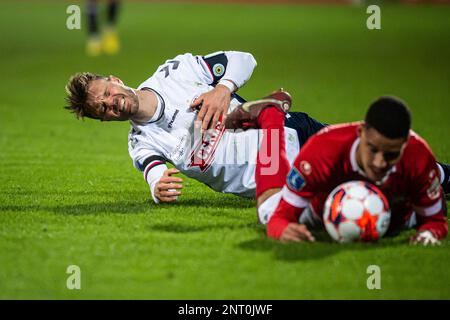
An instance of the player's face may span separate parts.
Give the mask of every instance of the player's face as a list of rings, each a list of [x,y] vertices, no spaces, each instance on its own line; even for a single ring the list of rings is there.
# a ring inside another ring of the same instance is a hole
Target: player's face
[[[128,120],[139,110],[139,101],[135,91],[131,88],[125,86],[121,80],[115,77],[111,76],[105,79],[92,80],[89,85],[87,103],[88,105],[87,116],[104,121],[121,121]]]
[[[374,182],[382,180],[390,169],[400,160],[407,140],[403,138],[391,139],[380,134],[376,129],[363,126],[360,126],[359,133],[361,139],[358,147],[356,156],[358,164],[362,169],[370,180]]]

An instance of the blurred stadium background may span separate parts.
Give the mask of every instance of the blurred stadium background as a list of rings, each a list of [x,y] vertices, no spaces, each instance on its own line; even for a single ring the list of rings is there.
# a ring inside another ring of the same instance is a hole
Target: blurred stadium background
[[[413,128],[426,139],[439,159],[450,163],[450,18],[449,1],[288,1],[122,1],[118,27],[122,50],[115,56],[86,57],[85,52],[86,33],[84,1],[22,1],[0,0],[0,68],[2,77],[0,91],[0,298],[64,299],[129,298],[160,299],[302,299],[306,298],[409,299],[450,299],[448,238],[437,248],[420,248],[407,246],[408,232],[376,244],[339,245],[323,242],[310,245],[281,245],[265,239],[263,227],[257,225],[253,201],[215,193],[192,180],[186,180],[184,197],[174,206],[155,206],[150,203],[148,189],[140,174],[133,168],[127,152],[128,123],[101,123],[93,121],[77,121],[64,109],[64,87],[70,75],[81,70],[116,75],[133,88],[150,76],[159,64],[180,53],[206,54],[220,50],[250,51],[258,62],[254,75],[239,94],[249,99],[260,97],[281,86],[293,93],[294,110],[303,111],[322,121],[330,123],[347,122],[361,119],[370,101],[382,94],[394,94],[408,101],[413,112]],[[382,30],[366,29],[367,4],[380,4],[382,12]],[[83,22],[81,30],[66,29],[67,7],[71,4],[81,5]],[[380,265],[382,272],[382,290],[368,290],[366,267],[373,264]],[[68,290],[66,268],[73,264],[81,267],[82,290]]]

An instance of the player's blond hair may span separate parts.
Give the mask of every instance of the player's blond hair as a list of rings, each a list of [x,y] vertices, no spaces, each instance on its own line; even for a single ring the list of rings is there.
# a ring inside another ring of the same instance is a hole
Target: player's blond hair
[[[86,111],[88,104],[88,92],[90,81],[105,78],[105,77],[100,75],[88,72],[82,72],[74,75],[70,78],[68,83],[65,88],[66,88],[67,95],[66,100],[67,104],[64,108],[71,111],[78,119],[88,115]]]

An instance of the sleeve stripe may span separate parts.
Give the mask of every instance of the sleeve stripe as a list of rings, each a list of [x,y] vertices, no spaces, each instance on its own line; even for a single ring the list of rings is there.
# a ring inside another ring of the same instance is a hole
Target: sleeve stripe
[[[213,72],[210,65],[209,64],[205,59],[204,57],[203,60],[207,67],[213,79],[213,83],[215,78]]]
[[[309,200],[302,198],[304,197],[299,196],[287,188],[287,186],[284,186],[282,190],[282,198],[291,205],[298,208],[306,208],[309,204]]]
[[[442,201],[440,200],[434,204],[428,207],[424,208],[415,208],[417,212],[423,216],[424,216],[428,217],[436,214],[440,212],[442,208]]]
[[[160,156],[148,156],[143,162],[143,168],[145,168],[152,162],[156,160],[158,160],[162,162],[167,162],[167,161],[164,157]]]

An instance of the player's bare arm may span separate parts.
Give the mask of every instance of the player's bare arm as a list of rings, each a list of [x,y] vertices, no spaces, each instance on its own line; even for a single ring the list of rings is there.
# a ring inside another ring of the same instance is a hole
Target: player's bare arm
[[[181,190],[183,187],[182,182],[183,182],[182,178],[171,176],[180,172],[174,168],[169,169],[165,170],[163,175],[157,183],[156,182],[154,193],[156,198],[161,202],[168,203],[175,202],[181,194]]]

